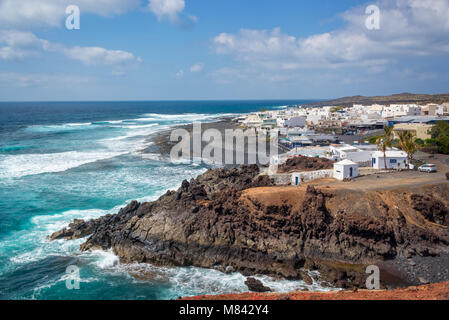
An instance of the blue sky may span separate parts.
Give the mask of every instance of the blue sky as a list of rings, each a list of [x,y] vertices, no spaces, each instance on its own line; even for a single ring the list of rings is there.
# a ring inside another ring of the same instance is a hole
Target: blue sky
[[[350,0],[331,0],[311,1],[289,0],[270,1],[264,0],[53,0],[0,0],[0,101],[55,100],[163,100],[202,99],[317,99],[356,95],[384,95],[403,92],[432,93],[449,92],[449,0],[389,0],[373,2]],[[65,9],[69,4],[80,7],[81,29],[67,31]],[[365,27],[367,5],[373,4],[380,8],[380,30],[370,30]]]

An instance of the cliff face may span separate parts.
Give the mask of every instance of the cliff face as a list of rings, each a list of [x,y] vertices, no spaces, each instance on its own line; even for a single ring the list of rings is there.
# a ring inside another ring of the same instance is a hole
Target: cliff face
[[[98,249],[113,249],[123,262],[139,262],[173,266],[195,266],[229,271],[234,270],[247,274],[266,274],[288,278],[302,278],[304,269],[316,269],[321,271],[324,279],[340,287],[363,286],[365,278],[364,265],[397,257],[425,256],[438,255],[449,242],[448,220],[449,216],[449,191],[446,184],[407,190],[368,192],[346,192],[342,190],[287,187],[273,187],[269,177],[258,177],[258,166],[244,166],[236,169],[210,171],[190,182],[184,181],[180,190],[168,192],[157,201],[143,204],[133,202],[115,215],[110,215],[88,222],[76,221],[67,228],[51,236],[55,239],[90,236],[82,246],[81,250]]]

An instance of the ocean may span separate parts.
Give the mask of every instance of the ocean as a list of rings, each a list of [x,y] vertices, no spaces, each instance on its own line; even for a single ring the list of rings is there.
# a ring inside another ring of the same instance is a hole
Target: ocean
[[[0,103],[0,299],[175,299],[181,296],[246,292],[245,277],[238,273],[224,274],[214,270],[194,268],[160,268],[149,265],[121,265],[113,252],[79,252],[79,246],[84,240],[50,242],[47,236],[66,226],[74,219],[90,219],[117,212],[131,200],[146,201],[155,200],[168,190],[178,188],[183,180],[198,176],[207,169],[204,165],[183,163],[173,164],[161,159],[143,156],[141,151],[151,144],[148,136],[176,125],[185,124],[195,121],[212,121],[225,115],[248,113],[262,109],[302,103],[307,101],[187,101],[165,102],[54,102]],[[306,287],[316,290],[323,290],[318,284],[308,286],[301,281],[279,281],[266,277],[258,277],[267,285],[282,293]],[[66,283],[70,276],[66,272],[68,266],[76,266],[79,270],[80,286],[78,290],[69,290]]]

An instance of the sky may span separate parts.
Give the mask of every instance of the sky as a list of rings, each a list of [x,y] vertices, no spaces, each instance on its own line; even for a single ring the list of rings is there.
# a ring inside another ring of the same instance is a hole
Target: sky
[[[93,100],[228,100],[251,99],[325,99],[356,95],[386,95],[405,92],[422,93],[449,93],[449,0],[383,0],[370,2],[354,0],[256,0],[0,0],[0,101],[70,101]],[[72,27],[76,20],[66,8],[75,5],[79,8],[79,29],[67,28],[66,19]]]

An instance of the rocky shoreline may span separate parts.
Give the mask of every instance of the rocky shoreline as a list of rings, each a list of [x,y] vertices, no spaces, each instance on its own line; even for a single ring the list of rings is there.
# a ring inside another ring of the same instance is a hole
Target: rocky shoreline
[[[366,275],[365,270],[368,265],[377,264],[381,269],[381,288],[393,288],[430,282],[449,281],[447,266],[447,250],[449,242],[449,188],[444,184],[381,192],[339,192],[325,188],[305,187],[276,187],[268,176],[259,176],[259,166],[253,165],[226,169],[211,170],[190,181],[184,181],[178,191],[169,191],[155,202],[141,203],[134,201],[114,215],[108,215],[92,221],[75,220],[69,227],[51,235],[51,239],[74,239],[88,237],[80,250],[85,251],[94,249],[113,250],[122,263],[148,263],[160,266],[192,266],[217,269],[223,272],[239,272],[247,276],[264,275],[288,279],[311,280],[306,271],[319,271],[321,278],[313,280],[338,288],[365,288]]]

